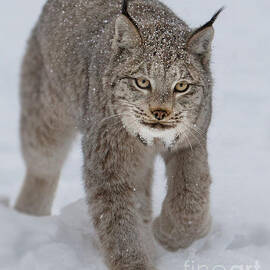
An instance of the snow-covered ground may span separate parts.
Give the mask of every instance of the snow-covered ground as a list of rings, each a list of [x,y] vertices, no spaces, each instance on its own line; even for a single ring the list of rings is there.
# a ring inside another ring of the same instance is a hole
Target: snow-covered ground
[[[213,228],[209,236],[195,243],[189,249],[170,254],[160,249],[157,264],[160,270],[180,269],[193,270],[252,270],[259,269],[268,270],[270,266],[270,140],[270,97],[269,74],[270,53],[269,16],[270,4],[268,0],[225,1],[163,0],[180,16],[193,26],[200,25],[210,18],[214,11],[224,4],[228,7],[215,24],[216,34],[214,45],[213,70],[215,75],[214,116],[209,137],[210,159],[213,179],[212,194],[212,211],[214,219]],[[78,141],[64,168],[54,207],[54,216],[42,218],[25,216],[0,204],[0,270],[7,270],[87,270],[105,270],[95,239],[95,234],[87,216],[83,200],[76,201],[84,196],[82,185],[80,168],[82,164]],[[19,149],[18,130],[19,107],[18,102],[18,82],[19,66],[30,30],[37,18],[44,0],[13,0],[1,2],[0,19],[1,30],[0,39],[0,195],[10,198],[12,206],[17,195],[24,176],[24,168]],[[159,158],[156,163],[154,194],[155,213],[158,213],[165,189],[164,165]]]

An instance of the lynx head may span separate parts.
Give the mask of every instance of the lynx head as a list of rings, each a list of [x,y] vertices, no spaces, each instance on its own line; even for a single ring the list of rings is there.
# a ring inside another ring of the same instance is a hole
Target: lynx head
[[[209,64],[212,40],[214,35],[213,24],[222,9],[217,12],[210,21],[201,27],[192,31],[187,25],[166,8],[162,6],[162,10],[155,9],[151,11],[151,6],[143,1],[131,5],[132,17],[127,11],[127,1],[124,1],[122,14],[116,19],[113,43],[113,53],[109,71],[113,78],[111,82],[113,96],[112,101],[115,107],[115,113],[121,114],[121,119],[127,131],[141,139],[144,143],[151,144],[155,139],[159,139],[168,147],[176,145],[188,145],[200,141],[200,137],[207,131],[211,116],[211,87],[212,82]]]

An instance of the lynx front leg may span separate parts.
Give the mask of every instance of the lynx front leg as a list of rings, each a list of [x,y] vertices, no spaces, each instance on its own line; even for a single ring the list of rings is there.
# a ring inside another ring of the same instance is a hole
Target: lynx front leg
[[[150,247],[146,240],[145,224],[136,206],[136,190],[135,186],[136,178],[140,177],[140,173],[147,161],[142,159],[147,151],[145,147],[129,136],[124,132],[120,134],[110,128],[110,134],[106,134],[106,129],[102,128],[99,134],[90,136],[86,135],[83,141],[85,170],[84,172],[85,184],[90,212],[102,246],[106,262],[111,270],[154,270],[152,263]]]
[[[168,187],[168,192],[163,204],[161,215],[154,221],[153,230],[156,238],[165,248],[173,251],[181,248],[185,248],[192,244],[193,241],[206,235],[210,229],[211,221],[211,217],[209,211],[209,188],[211,183],[207,158],[207,150],[199,147],[192,150],[184,150],[173,153],[168,153],[164,155],[167,169]]]

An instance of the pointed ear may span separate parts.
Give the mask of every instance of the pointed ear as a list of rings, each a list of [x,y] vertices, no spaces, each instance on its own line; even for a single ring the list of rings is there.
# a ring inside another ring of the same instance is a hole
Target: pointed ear
[[[113,44],[113,48],[120,48],[133,49],[140,46],[142,42],[142,40],[137,28],[130,19],[126,16],[122,14],[116,19],[115,28],[115,34]]]
[[[188,42],[188,48],[191,53],[202,55],[207,53],[211,51],[211,45],[214,35],[214,30],[212,26],[209,27],[201,29],[192,35]]]
[[[187,43],[187,48],[190,53],[195,54],[196,54],[202,57],[203,64],[205,64],[209,62],[211,50],[211,47],[214,36],[214,31],[213,24],[217,18],[219,14],[223,11],[224,8],[221,8],[211,19],[211,20],[204,25],[193,32]]]

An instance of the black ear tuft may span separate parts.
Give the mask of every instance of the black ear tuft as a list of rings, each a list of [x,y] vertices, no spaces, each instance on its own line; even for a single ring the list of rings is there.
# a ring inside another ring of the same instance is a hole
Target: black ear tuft
[[[202,63],[205,64],[209,63],[210,56],[211,50],[211,45],[214,35],[214,31],[213,24],[217,18],[220,13],[224,10],[224,7],[217,11],[211,19],[211,20],[206,23],[202,26],[195,30],[191,35],[187,43],[187,48],[191,53],[196,54],[202,59]]]
[[[210,21],[211,25],[214,23],[220,14],[225,8],[224,6],[220,8],[214,15],[211,19]]]
[[[134,25],[137,29],[138,31],[138,27],[136,23],[129,14],[128,11],[128,0],[123,0],[122,7],[122,14],[126,16]]]
[[[202,26],[197,29],[193,34],[194,35],[204,29],[208,27],[211,27],[214,23],[220,14],[225,8],[226,7],[223,7],[219,9],[213,16],[210,21],[209,21]]]
[[[122,7],[122,14],[128,17],[129,17],[129,15],[127,11],[128,5],[128,0],[123,0]]]

